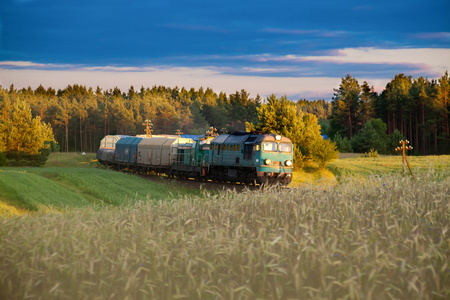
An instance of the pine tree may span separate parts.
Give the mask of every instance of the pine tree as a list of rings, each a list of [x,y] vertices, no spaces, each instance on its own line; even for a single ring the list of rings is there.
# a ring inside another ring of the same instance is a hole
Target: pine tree
[[[51,147],[46,143],[50,142],[54,142],[53,133],[50,125],[42,122],[39,116],[32,118],[31,108],[29,104],[20,100],[14,106],[9,120],[0,122],[0,139],[2,142],[3,151],[7,154],[8,157],[13,158],[19,161],[24,158],[32,160],[39,155],[42,150]]]
[[[345,128],[348,129],[347,136],[350,140],[355,133],[356,135],[358,130],[357,123],[357,114],[359,110],[360,98],[360,93],[361,89],[359,84],[357,80],[349,75],[342,79],[339,89],[335,89],[334,97],[332,99],[332,107],[333,111],[331,117],[332,125],[338,127],[342,126],[342,124],[345,124]]]
[[[439,84],[436,88],[437,92],[436,96],[433,101],[433,107],[439,116],[440,114],[441,127],[443,134],[443,140],[444,138],[443,146],[444,152],[446,151],[448,144],[449,139],[450,141],[449,120],[449,116],[448,118],[449,113],[450,97],[450,78],[448,72],[447,72],[438,80]]]

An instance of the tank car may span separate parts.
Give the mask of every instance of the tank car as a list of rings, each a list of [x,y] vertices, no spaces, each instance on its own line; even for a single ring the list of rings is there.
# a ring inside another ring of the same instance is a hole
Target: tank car
[[[102,164],[109,165],[113,165],[115,160],[115,155],[116,145],[119,140],[124,137],[129,137],[125,135],[107,135],[102,140],[101,139],[100,146],[97,152],[96,159]]]

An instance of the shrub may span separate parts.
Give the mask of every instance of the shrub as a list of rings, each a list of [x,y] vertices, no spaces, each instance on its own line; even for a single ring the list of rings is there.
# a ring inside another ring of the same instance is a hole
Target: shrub
[[[4,153],[0,153],[0,167],[3,166],[5,166],[7,161],[6,154]]]
[[[352,153],[353,151],[353,149],[350,141],[347,137],[343,137],[338,133],[334,136],[333,140],[336,144],[338,151],[344,153]]]
[[[405,138],[401,132],[397,129],[395,129],[395,130],[389,137],[388,143],[387,146],[387,154],[400,154],[400,152],[395,151],[395,148],[399,146],[399,141],[404,140],[405,140]]]
[[[38,150],[38,154],[34,155],[24,152],[7,152],[4,158],[8,160],[7,165],[10,166],[29,166],[36,167],[43,166],[46,162],[50,153],[51,153],[51,148],[42,148]]]
[[[364,125],[364,127],[359,131],[358,135],[354,136],[351,140],[352,147],[355,152],[363,153],[373,149],[383,154],[386,154],[387,150],[388,135],[386,134],[387,126],[381,119],[372,119]]]
[[[338,152],[336,148],[336,144],[335,143],[328,140],[320,139],[322,140],[317,140],[314,144],[312,151],[312,156],[314,161],[316,161],[321,169],[325,168],[327,162],[331,161],[330,160],[338,158]]]
[[[49,144],[50,146],[51,153],[52,152],[60,152],[61,148],[59,144],[55,141],[48,141],[43,143],[46,144],[44,145]]]
[[[379,156],[378,153],[378,151],[373,149],[372,150],[371,148],[369,152],[366,152],[359,157],[361,157],[374,158]]]
[[[307,159],[303,154],[300,148],[298,147],[294,144],[294,169],[299,170],[303,168]]]

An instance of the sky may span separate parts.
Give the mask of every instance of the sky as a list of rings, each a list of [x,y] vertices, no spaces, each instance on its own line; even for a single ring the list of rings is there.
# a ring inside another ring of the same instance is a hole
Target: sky
[[[81,0],[75,1],[53,0],[0,0],[0,85],[7,89],[13,83],[15,88],[44,86],[63,90],[67,85],[78,84],[106,89],[117,87],[126,92],[132,84],[135,89],[157,85],[191,88],[210,87],[216,92],[234,93],[243,89],[252,96],[286,95],[288,99],[331,100],[334,89],[338,88],[342,78],[349,74],[362,84],[365,80],[379,92],[395,75],[402,73],[414,77],[440,78],[450,67],[450,0],[379,0],[375,1],[329,0],[306,1],[302,0],[234,0],[222,1],[200,0]]]

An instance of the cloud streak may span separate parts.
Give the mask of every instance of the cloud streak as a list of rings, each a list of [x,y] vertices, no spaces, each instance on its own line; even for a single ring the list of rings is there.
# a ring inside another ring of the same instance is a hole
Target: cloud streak
[[[341,78],[348,73],[361,81],[365,80],[379,91],[398,73],[417,76],[439,77],[450,67],[450,49],[438,49],[430,48],[408,49],[345,48],[331,50],[319,55],[277,55],[267,54],[194,57],[191,61],[203,61],[212,63],[201,66],[183,65],[172,66],[162,65],[137,66],[133,65],[108,65],[102,66],[75,64],[49,64],[26,61],[0,61],[0,84],[6,87],[13,83],[16,87],[38,86],[40,84],[58,89],[74,83],[95,87],[97,85],[106,89],[118,87],[126,91],[132,84],[134,87],[159,85],[184,87],[188,88],[211,87],[217,92],[233,93],[238,90],[245,89],[255,96],[259,94],[264,97],[271,94],[284,95],[294,98],[331,99],[334,89],[339,86]],[[358,70],[357,75],[347,70]],[[343,68],[349,72],[340,73]]]
[[[295,29],[273,28],[265,28],[260,30],[262,32],[278,34],[295,35],[312,35],[320,37],[334,38],[338,38],[349,34],[349,32],[344,31],[322,30],[303,30]]]
[[[332,55],[313,55],[309,56],[289,54],[291,55],[275,56],[268,54],[249,56],[247,58],[254,61],[261,62],[281,62],[299,64],[305,62],[317,62],[331,64],[337,64],[341,65],[346,64],[383,65],[403,65],[413,70],[414,75],[423,73],[425,75],[437,76],[441,75],[450,68],[450,49],[440,48],[393,49],[361,48],[344,48],[331,51]]]

